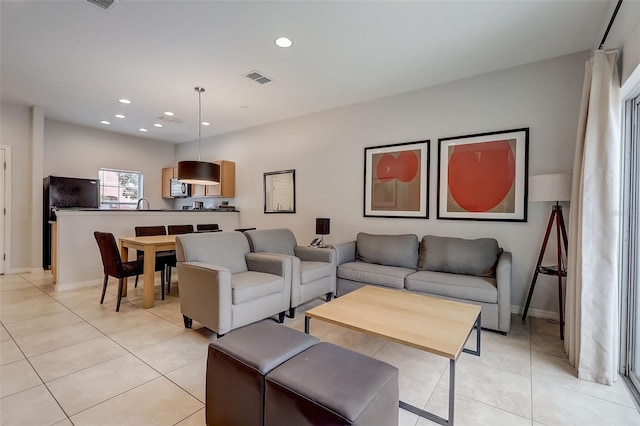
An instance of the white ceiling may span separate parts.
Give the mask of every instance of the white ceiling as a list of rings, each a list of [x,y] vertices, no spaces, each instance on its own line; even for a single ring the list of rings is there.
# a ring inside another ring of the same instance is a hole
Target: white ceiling
[[[0,87],[3,101],[43,107],[46,118],[177,143],[198,139],[198,98],[193,86],[203,86],[202,117],[213,125],[201,128],[204,137],[443,83],[474,75],[589,49],[599,40],[603,21],[608,18],[610,1],[386,1],[380,2],[340,1],[151,1],[121,0],[105,11],[83,0],[53,1],[0,1]],[[166,110],[174,111],[183,124],[166,124],[161,130],[152,126]],[[242,76],[255,69],[274,81],[263,86]],[[272,41],[283,34],[295,42],[289,50],[276,47]],[[131,106],[117,103],[120,96],[133,100]],[[120,112],[128,116],[124,121],[113,116]],[[109,127],[98,123],[103,119],[113,122]],[[145,135],[137,130],[140,126],[150,130]]]

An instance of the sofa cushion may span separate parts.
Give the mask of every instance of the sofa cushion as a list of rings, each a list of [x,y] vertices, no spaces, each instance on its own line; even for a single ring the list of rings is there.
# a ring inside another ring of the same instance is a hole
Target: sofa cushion
[[[498,297],[496,280],[492,278],[453,274],[449,273],[426,271],[418,271],[406,277],[405,282],[405,288],[411,291],[427,293],[435,295],[467,300],[490,303],[497,303]]]
[[[231,275],[232,297],[232,304],[236,305],[282,292],[284,287],[284,280],[281,276],[266,273],[251,271],[239,273]]]
[[[459,238],[432,236],[428,235],[423,237],[420,248],[420,256],[418,264],[418,270],[445,272],[455,274],[471,275],[483,277],[495,277],[495,268],[502,250],[494,238],[485,238],[472,240]]]
[[[364,262],[389,266],[393,266],[416,269],[418,258],[418,250],[419,246],[417,236],[412,234],[394,235],[378,235],[363,233],[358,233],[356,245],[357,255],[357,260]]]
[[[337,269],[337,277],[343,279],[394,288],[404,288],[405,282],[405,277],[415,271],[415,269],[404,268],[391,266],[386,266],[358,261],[340,265]]]
[[[332,264],[326,262],[300,261],[301,277],[301,284],[303,285],[325,277],[331,276],[332,272]]]

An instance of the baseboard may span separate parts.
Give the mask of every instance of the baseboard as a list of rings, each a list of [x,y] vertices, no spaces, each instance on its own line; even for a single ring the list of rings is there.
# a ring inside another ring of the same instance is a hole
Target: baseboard
[[[93,280],[85,281],[81,282],[77,282],[62,284],[56,284],[56,291],[65,291],[78,289],[88,287],[99,285],[100,287],[103,283],[103,279],[97,279]]]
[[[540,309],[529,308],[527,314],[528,317],[533,317],[546,319],[559,320],[559,316],[557,312],[553,311],[548,311]],[[511,313],[514,314],[522,315],[524,307],[516,305],[511,305]]]
[[[40,267],[31,267],[29,270],[30,273],[35,274],[40,274],[44,272],[44,268]]]
[[[6,271],[6,275],[15,274],[28,273],[32,270],[31,269],[30,267],[24,267],[22,268],[16,268],[10,269],[7,273]]]

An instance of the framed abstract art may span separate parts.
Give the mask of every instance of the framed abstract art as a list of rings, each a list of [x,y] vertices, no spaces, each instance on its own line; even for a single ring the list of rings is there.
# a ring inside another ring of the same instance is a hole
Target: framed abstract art
[[[514,221],[527,222],[527,193],[529,128],[509,130],[438,139],[438,162],[437,219],[485,220],[496,221]]]
[[[364,206],[364,217],[409,218],[428,218],[429,154],[429,140],[423,141],[371,147],[365,147]]]

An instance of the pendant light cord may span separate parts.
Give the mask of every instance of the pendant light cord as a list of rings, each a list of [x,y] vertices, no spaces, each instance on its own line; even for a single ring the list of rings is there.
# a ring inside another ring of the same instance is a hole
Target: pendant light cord
[[[196,90],[198,91],[199,103],[198,127],[199,133],[199,152],[198,161],[201,161],[201,93],[203,89],[197,87]]]

